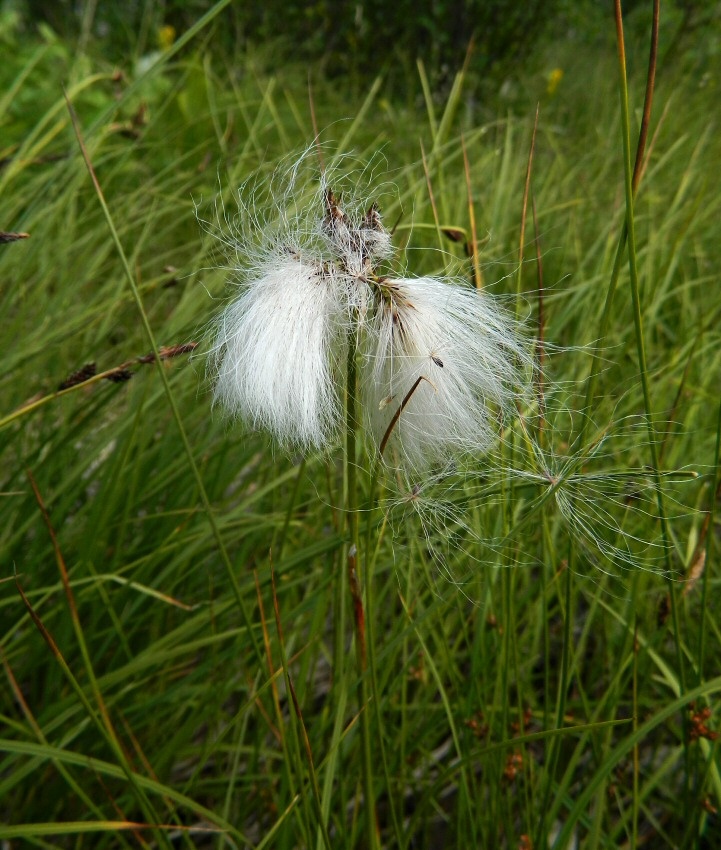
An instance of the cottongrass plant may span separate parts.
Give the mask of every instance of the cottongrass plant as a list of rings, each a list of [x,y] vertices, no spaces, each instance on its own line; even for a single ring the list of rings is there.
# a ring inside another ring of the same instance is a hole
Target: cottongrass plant
[[[217,372],[215,398],[231,412],[240,416],[253,426],[267,429],[281,445],[303,449],[322,448],[333,440],[339,429],[340,401],[332,358],[343,323],[336,285],[320,266],[289,250],[269,256],[267,268],[244,286],[239,296],[220,316],[215,361]]]
[[[229,268],[237,293],[212,326],[211,370],[217,404],[252,427],[268,431],[278,446],[290,451],[332,451],[350,431],[354,440],[362,430],[367,454],[360,467],[396,470],[386,478],[392,491],[387,504],[391,530],[397,527],[397,516],[416,515],[429,552],[450,578],[446,549],[461,539],[465,561],[496,560],[491,554],[508,548],[508,527],[471,528],[468,517],[478,505],[497,505],[500,517],[509,481],[526,498],[526,517],[513,524],[516,548],[523,528],[552,503],[568,531],[597,567],[612,572],[637,566],[641,550],[652,571],[663,571],[669,542],[635,539],[633,514],[651,515],[659,483],[632,461],[622,471],[604,468],[609,442],[639,427],[636,419],[616,422],[611,431],[602,430],[586,452],[555,452],[550,418],[545,422],[551,436],[542,449],[533,436],[535,362],[532,345],[520,323],[503,307],[502,301],[457,279],[440,276],[413,277],[397,266],[390,233],[373,198],[391,192],[367,168],[351,171],[341,166],[320,171],[309,165],[311,150],[259,186],[245,186],[238,219],[223,237],[235,256]],[[666,487],[682,487],[696,476],[681,470]],[[546,385],[545,416],[552,417],[554,387]],[[502,445],[514,422],[517,439],[510,454]],[[358,464],[353,450],[351,479]]]
[[[379,455],[393,456],[404,469],[423,469],[465,455],[478,456],[490,447],[504,418],[514,412],[517,401],[527,395],[532,367],[531,349],[516,323],[490,295],[441,276],[414,278],[388,271],[394,254],[389,232],[375,203],[361,198],[358,190],[336,195],[329,173],[319,175],[305,209],[299,201],[303,194],[297,163],[287,175],[287,188],[280,195],[275,218],[259,220],[252,201],[240,214],[253,222],[257,232],[242,231],[238,254],[253,257],[251,265],[233,270],[239,292],[215,324],[211,363],[215,379],[215,401],[251,426],[267,430],[281,447],[300,450],[333,448],[340,440],[345,392],[343,364],[347,363],[349,345],[357,357],[366,432]]]
[[[232,245],[240,261],[232,272],[239,292],[216,321],[211,359],[216,401],[250,425],[266,429],[280,446],[290,449],[330,451],[344,440],[344,481],[348,572],[336,575],[334,681],[343,681],[343,611],[350,590],[354,615],[361,734],[366,845],[377,847],[373,754],[377,739],[372,732],[369,706],[374,706],[376,725],[381,728],[374,657],[371,538],[375,512],[375,485],[381,466],[391,458],[401,477],[483,453],[489,448],[500,425],[514,410],[516,402],[528,393],[532,354],[517,325],[490,296],[446,278],[408,276],[394,271],[391,235],[374,200],[329,169],[316,175],[309,194],[299,176],[303,159],[286,174],[286,186],[271,216],[257,214],[254,200],[241,208],[240,242]],[[366,546],[361,545],[359,468],[368,471]],[[359,464],[358,450],[363,431],[372,455]],[[384,770],[387,762],[379,739]]]
[[[511,411],[524,387],[524,374],[530,373],[531,353],[513,320],[487,295],[445,279],[424,277],[381,280],[377,285],[378,295],[373,313],[366,325],[367,362],[363,377],[365,405],[370,430],[380,447],[388,433],[405,463],[415,469],[446,463],[454,457],[487,451],[496,436],[499,417]]]
[[[650,540],[637,531],[652,516],[659,483],[634,457],[621,469],[609,472],[604,459],[619,456],[607,446],[614,436],[603,433],[582,451],[555,454],[551,402],[555,390],[546,382],[544,447],[534,439],[535,367],[532,342],[499,300],[458,280],[436,276],[413,277],[396,267],[391,234],[371,194],[331,169],[308,175],[303,159],[286,171],[284,190],[267,192],[268,213],[253,196],[240,207],[240,226],[225,240],[236,256],[230,270],[237,293],[213,325],[210,369],[215,382],[215,401],[250,426],[266,430],[284,450],[327,453],[344,445],[344,500],[347,568],[336,573],[334,682],[344,681],[344,607],[352,599],[355,626],[366,845],[377,847],[373,753],[380,749],[381,763],[387,774],[383,740],[372,728],[383,729],[373,649],[373,535],[389,528],[399,553],[403,544],[428,556],[440,575],[474,602],[471,575],[455,573],[459,552],[464,571],[484,563],[511,567],[522,561],[537,568],[547,584],[545,556],[557,549],[546,520],[549,509],[561,517],[572,541],[605,573],[643,563],[664,570],[670,549],[667,539]],[[380,517],[374,488],[382,475],[391,490]],[[503,578],[507,618],[513,603],[513,572]],[[366,537],[359,535],[360,508],[365,508]],[[667,484],[680,485],[687,479],[683,471]],[[636,452],[639,440],[621,440]],[[398,829],[400,814],[390,812]],[[363,494],[358,470],[365,473]],[[370,449],[360,460],[359,446]]]
[[[410,277],[405,269],[396,272],[391,236],[372,197],[368,171],[313,170],[306,154],[260,186],[247,186],[237,222],[223,237],[235,255],[229,269],[237,293],[212,326],[211,370],[216,404],[253,428],[266,430],[281,449],[302,453],[337,449],[348,430],[364,432],[368,469],[380,462],[397,473],[386,477],[395,493],[388,502],[392,529],[398,515],[416,514],[431,554],[450,578],[445,548],[455,539],[465,539],[463,558],[484,560],[505,547],[503,529],[471,529],[466,515],[477,504],[502,506],[506,484],[538,493],[529,516],[550,498],[570,533],[604,570],[634,566],[639,545],[628,527],[630,514],[649,510],[656,488],[641,471],[593,472],[613,435],[603,432],[583,457],[556,455],[551,444],[542,449],[532,437],[534,359],[531,344],[520,325],[498,299],[457,279],[437,276]],[[512,457],[502,448],[503,429],[516,420],[519,437]],[[352,423],[346,401],[353,400]],[[554,394],[547,387],[547,405]]]

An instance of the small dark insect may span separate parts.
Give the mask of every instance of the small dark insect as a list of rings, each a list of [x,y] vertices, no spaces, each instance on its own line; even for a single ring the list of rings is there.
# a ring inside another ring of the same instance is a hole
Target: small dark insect
[[[432,359],[435,364],[436,365],[441,368],[445,367],[442,361],[438,356],[432,355]]]
[[[58,391],[65,390],[82,383],[93,377],[97,371],[95,362],[87,363],[80,369],[68,376],[58,387]]]

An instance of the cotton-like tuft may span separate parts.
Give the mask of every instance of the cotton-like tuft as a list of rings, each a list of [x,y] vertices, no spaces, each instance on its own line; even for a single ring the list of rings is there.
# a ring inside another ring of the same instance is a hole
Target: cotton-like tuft
[[[365,425],[381,454],[409,469],[419,469],[467,454],[485,453],[497,436],[499,422],[515,405],[533,369],[530,348],[519,333],[516,322],[504,314],[493,297],[443,279],[393,277],[393,245],[377,205],[346,176],[339,174],[310,174],[310,183],[300,180],[307,163],[303,157],[282,176],[280,192],[269,183],[258,196],[246,186],[237,228],[228,242],[238,252],[239,293],[217,320],[210,370],[215,381],[215,401],[254,428],[266,430],[284,448],[298,450],[325,449],[338,442],[346,392],[348,346],[356,347]],[[268,201],[268,214],[258,213],[257,198]]]
[[[389,448],[394,446],[404,465],[419,469],[464,453],[478,454],[487,450],[496,436],[498,419],[511,410],[532,367],[532,358],[527,345],[519,335],[515,321],[504,314],[491,298],[480,292],[433,278],[383,280],[379,286],[376,310],[367,327],[368,361],[363,380],[366,416],[373,437],[379,446],[400,409],[400,414],[390,433]]]
[[[240,296],[227,307],[217,321],[217,333],[213,355],[216,377],[215,400],[254,427],[267,430],[285,448],[313,449],[326,447],[337,435],[341,414],[341,404],[337,390],[338,380],[334,367],[334,352],[343,343],[337,337],[346,320],[343,289],[330,271],[314,263],[305,262],[297,255],[286,252],[269,258],[265,269],[243,286]]]

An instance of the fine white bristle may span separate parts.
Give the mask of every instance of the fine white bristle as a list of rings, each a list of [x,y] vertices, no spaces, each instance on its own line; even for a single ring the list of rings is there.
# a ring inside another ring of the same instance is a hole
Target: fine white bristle
[[[394,277],[385,273],[394,249],[378,208],[338,174],[322,174],[304,185],[299,182],[302,160],[288,172],[286,188],[276,193],[268,187],[269,215],[258,214],[255,195],[242,205],[237,240],[227,240],[237,250],[238,295],[216,322],[211,362],[217,402],[253,427],[267,430],[282,447],[302,450],[325,449],[338,440],[343,411],[347,346],[357,346],[366,425],[385,458],[396,457],[405,467],[418,469],[466,453],[486,452],[498,432],[497,422],[513,405],[533,368],[530,350],[517,331],[517,323],[503,313],[492,297],[444,279]]]
[[[365,408],[370,430],[379,445],[391,426],[389,446],[394,444],[405,464],[417,469],[446,460],[454,454],[485,452],[496,435],[497,418],[510,409],[532,365],[529,349],[517,332],[516,323],[502,312],[489,295],[435,278],[385,280],[374,317],[368,324],[368,361],[364,379]]]
[[[241,417],[254,427],[267,429],[283,447],[322,448],[333,440],[338,429],[341,408],[337,388],[338,378],[333,369],[333,350],[337,347],[339,328],[344,319],[343,308],[339,300],[340,287],[329,272],[289,254],[272,258],[264,272],[244,286],[240,296],[227,307],[218,320],[214,354],[216,374],[215,398],[230,412]]]

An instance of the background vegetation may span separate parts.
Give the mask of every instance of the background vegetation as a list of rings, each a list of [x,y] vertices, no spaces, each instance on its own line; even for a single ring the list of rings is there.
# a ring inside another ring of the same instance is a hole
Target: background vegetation
[[[523,63],[506,9],[496,43],[470,3],[464,12],[479,26],[475,50],[461,73],[466,40],[438,22],[454,16],[441,4],[432,6],[416,53],[405,7],[346,51],[354,26],[320,2],[301,23],[301,47],[261,44],[280,13],[243,18],[244,4],[128,4],[124,26],[110,19],[111,4],[82,4],[77,15],[52,18],[54,6],[27,2],[0,12],[0,230],[30,236],[0,245],[0,643],[7,685],[0,694],[0,837],[11,847],[362,847],[717,847],[721,834],[721,779],[715,729],[719,690],[718,561],[719,286],[718,5],[675,4],[664,18],[650,139],[635,207],[635,279],[626,252],[613,272],[626,209],[617,58],[610,15],[583,32],[554,23],[552,48],[532,26]],[[251,174],[264,175],[310,143],[320,126],[327,156],[349,152],[396,188],[382,197],[385,221],[395,223],[399,260],[414,274],[451,271],[502,295],[548,343],[540,397],[474,474],[382,483],[379,507],[361,518],[367,540],[362,566],[371,669],[362,677],[353,657],[354,621],[347,569],[341,457],[284,458],[258,436],[213,414],[202,354],[204,328],[223,302],[237,257],[215,237],[219,196],[232,218],[234,192]],[[629,20],[630,103],[634,145],[643,101],[651,9],[636,3]],[[110,215],[106,218],[73,129],[62,86],[75,112]],[[370,755],[378,834],[369,837],[364,773]],[[321,56],[323,26],[338,28],[329,49],[350,57],[348,67]],[[537,103],[539,112],[526,213],[524,191]],[[156,367],[144,319],[164,357]],[[501,45],[499,62],[486,56],[485,40]],[[371,727],[373,748],[362,742],[363,721]],[[543,453],[528,450],[532,432]]]
[[[344,77],[344,86],[363,87],[369,78],[383,74],[386,91],[412,93],[418,91],[415,58],[422,58],[437,88],[448,87],[456,71],[467,58],[466,73],[475,88],[491,92],[503,76],[527,69],[529,58],[538,52],[538,45],[574,41],[580,50],[613,43],[613,29],[608,26],[610,7],[595,0],[535,0],[520,4],[503,0],[438,0],[420,4],[405,0],[390,4],[371,0],[361,3],[341,3],[328,0],[300,3],[269,0],[263,3],[229,2],[218,12],[212,34],[213,52],[234,55],[241,51],[272,55],[273,71],[284,65],[308,61],[330,78]],[[121,4],[107,0],[79,3],[68,0],[5,0],[5,6],[16,10],[25,33],[31,33],[40,25],[47,25],[65,41],[99,49],[115,61],[124,62],[155,48],[159,31],[170,25],[179,33],[188,31],[208,8],[207,0],[130,0]],[[669,0],[664,4],[662,52],[671,54],[682,44],[685,50],[712,47],[707,28],[719,26],[719,4],[693,0]],[[633,0],[624,4],[628,33],[640,38],[648,34],[649,2]],[[470,42],[474,46],[470,57],[466,56]]]

